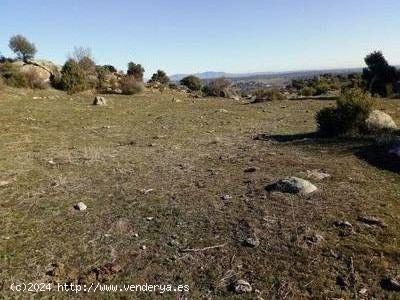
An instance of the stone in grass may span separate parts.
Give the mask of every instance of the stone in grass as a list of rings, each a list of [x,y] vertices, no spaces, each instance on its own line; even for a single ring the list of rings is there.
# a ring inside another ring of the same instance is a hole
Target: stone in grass
[[[391,291],[400,292],[400,283],[399,281],[395,279],[390,277],[385,277],[387,278],[383,278],[380,283],[382,288],[386,290]]]
[[[93,102],[93,105],[106,105],[106,101],[104,97],[96,96]]]
[[[78,202],[80,203],[77,203],[74,207],[76,210],[81,211],[85,211],[87,208],[86,204],[82,202]]]
[[[312,193],[316,191],[317,187],[310,182],[306,180],[296,177],[288,177],[266,187],[267,192],[268,191],[279,191],[285,193],[290,193],[294,194],[307,195]]]
[[[316,180],[321,181],[323,180],[331,177],[331,175],[325,172],[317,170],[308,170],[307,173],[308,178],[311,178]]]
[[[236,281],[233,286],[235,292],[238,294],[248,293],[252,291],[252,287],[251,287],[250,283],[245,280],[241,279],[240,279]]]

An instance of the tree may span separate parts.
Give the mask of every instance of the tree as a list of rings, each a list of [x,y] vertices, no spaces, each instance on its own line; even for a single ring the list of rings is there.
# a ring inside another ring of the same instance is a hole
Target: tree
[[[378,94],[381,96],[385,97],[392,93],[394,87],[398,78],[398,74],[395,67],[389,65],[382,53],[382,52],[377,51],[370,54],[365,57],[365,62],[368,67],[363,69],[363,73],[362,77],[367,83],[367,87],[369,91],[373,94]]]
[[[164,71],[160,70],[157,71],[157,72],[153,74],[150,80],[150,82],[157,82],[161,84],[167,84],[170,80],[169,78]]]
[[[71,94],[85,90],[88,86],[85,72],[82,67],[77,61],[73,59],[69,59],[62,68],[61,72],[60,87],[64,90]]]
[[[10,49],[16,54],[18,58],[23,60],[26,61],[33,58],[37,51],[35,45],[32,43],[28,41],[28,39],[21,35],[15,35],[10,38],[9,45]]]
[[[144,75],[145,70],[140,64],[136,64],[132,62],[129,62],[128,65],[128,69],[127,73],[129,76],[133,76],[136,80],[143,81],[143,73]]]
[[[195,76],[191,75],[184,78],[180,81],[181,85],[183,85],[190,89],[190,90],[195,91],[201,90],[202,86],[202,82],[200,78],[199,78]]]

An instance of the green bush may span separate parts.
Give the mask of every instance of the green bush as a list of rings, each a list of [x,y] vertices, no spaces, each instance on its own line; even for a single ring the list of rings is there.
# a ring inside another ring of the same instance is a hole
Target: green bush
[[[129,95],[131,95],[139,93],[143,91],[144,90],[144,86],[142,82],[137,80],[136,80],[134,76],[128,76],[130,75],[123,77],[120,81],[120,88],[122,92],[122,94]]]
[[[342,96],[337,101],[337,108],[326,108],[317,113],[316,118],[320,133],[327,135],[337,135],[349,133],[362,133],[364,130],[365,122],[373,108],[374,104],[374,99],[368,94],[359,89],[355,88],[343,92]]]
[[[193,91],[197,91],[201,90],[203,84],[202,83],[201,79],[195,76],[191,75],[184,78],[180,81],[180,84],[187,87],[188,88]]]
[[[61,73],[61,77],[58,83],[56,79],[51,80],[54,82],[56,86],[58,85],[61,89],[66,91],[71,94],[74,93],[86,90],[88,85],[86,77],[86,73],[81,66],[77,61],[73,59],[69,59],[62,68]]]
[[[255,91],[256,102],[267,101],[283,100],[286,99],[285,95],[284,95],[277,89],[267,89],[263,88],[265,89],[259,89]]]
[[[167,84],[170,80],[169,78],[165,72],[161,70],[158,70],[157,72],[153,74],[149,82],[152,83],[159,82],[157,83],[163,84]]]
[[[320,96],[318,95],[323,95],[327,94],[330,88],[328,84],[324,82],[319,82],[319,83],[315,85],[315,91],[313,95]]]
[[[27,87],[27,82],[26,78],[22,72],[20,72],[19,68],[9,62],[4,62],[6,63],[0,64],[0,74],[3,78],[6,85],[14,87],[21,88]]]
[[[316,94],[316,90],[312,87],[306,86],[304,87],[300,90],[300,94],[303,96],[308,97],[312,96]]]

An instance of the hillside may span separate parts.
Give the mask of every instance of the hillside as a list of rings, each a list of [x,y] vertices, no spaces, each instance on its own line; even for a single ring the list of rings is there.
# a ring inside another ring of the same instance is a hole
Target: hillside
[[[275,101],[257,104],[218,98],[195,99],[168,89],[163,92],[151,88],[136,96],[105,95],[107,106],[93,106],[91,93],[70,95],[52,89],[39,91],[6,88],[0,95],[0,116],[2,120],[0,161],[2,240],[0,254],[2,259],[3,297],[17,297],[8,288],[14,279],[24,282],[127,284],[184,284],[190,286],[189,299],[290,299],[309,298],[318,299],[384,299],[395,295],[380,286],[383,278],[397,275],[399,262],[399,176],[375,160],[366,159],[363,153],[371,154],[368,140],[318,139],[312,134],[316,128],[313,115],[322,108],[333,105],[332,101]],[[319,189],[307,197],[266,190],[267,186],[289,175],[309,179]],[[165,298],[176,299],[177,294],[128,293],[119,291],[113,297],[143,299]],[[400,123],[400,112],[396,100],[380,100],[380,106]],[[34,296],[87,299],[88,294],[38,292]],[[245,288],[251,287],[251,293],[239,296],[237,292],[239,278]],[[315,170],[331,174],[330,178],[319,180],[315,178]],[[82,201],[88,208],[82,212],[73,207]],[[366,216],[374,216],[378,221],[368,223]]]

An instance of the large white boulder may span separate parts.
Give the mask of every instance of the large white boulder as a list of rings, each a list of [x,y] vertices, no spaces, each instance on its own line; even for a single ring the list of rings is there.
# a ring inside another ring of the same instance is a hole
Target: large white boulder
[[[368,117],[365,122],[367,128],[370,132],[394,130],[398,128],[396,124],[391,117],[391,116],[382,111],[378,110],[373,110]]]

